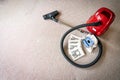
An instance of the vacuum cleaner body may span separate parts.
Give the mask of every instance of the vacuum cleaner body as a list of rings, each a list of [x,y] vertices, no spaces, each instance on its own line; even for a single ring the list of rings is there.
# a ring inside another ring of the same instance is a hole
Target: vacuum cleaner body
[[[91,16],[87,22],[88,23],[90,23],[100,21],[101,23],[101,25],[96,27],[97,26],[93,27],[95,26],[91,26],[87,27],[88,31],[96,35],[96,36],[100,36],[101,35],[107,31],[110,25],[113,21],[115,17],[115,15],[112,11],[107,8],[103,8],[105,7],[101,8],[97,11],[96,12],[93,16]]]

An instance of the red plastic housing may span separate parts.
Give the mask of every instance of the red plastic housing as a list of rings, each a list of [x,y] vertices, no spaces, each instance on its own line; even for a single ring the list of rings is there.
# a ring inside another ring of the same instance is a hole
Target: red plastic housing
[[[112,22],[114,21],[115,15],[112,11],[107,8],[103,7],[104,8],[100,8],[93,16],[91,16],[87,22],[87,23],[98,22],[96,21],[101,21],[101,25],[96,27],[97,26],[90,26],[86,28],[89,30],[89,31],[97,36],[99,36],[103,34],[105,31],[106,33],[106,29],[107,31],[109,27]]]

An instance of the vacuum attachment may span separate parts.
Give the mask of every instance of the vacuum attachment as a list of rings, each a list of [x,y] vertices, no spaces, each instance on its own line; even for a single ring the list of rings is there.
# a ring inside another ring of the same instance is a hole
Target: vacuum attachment
[[[56,19],[56,16],[60,14],[59,13],[56,9],[56,11],[54,11],[50,13],[43,15],[43,17],[45,20],[49,19],[54,21],[57,22],[58,22],[58,19]]]

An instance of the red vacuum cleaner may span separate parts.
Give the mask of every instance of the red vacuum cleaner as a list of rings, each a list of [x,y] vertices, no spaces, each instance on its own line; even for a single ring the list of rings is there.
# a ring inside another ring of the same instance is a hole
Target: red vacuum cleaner
[[[100,21],[101,23],[102,24],[97,27],[91,26],[86,28],[90,31],[88,32],[90,32],[96,35],[97,36],[99,36],[106,32],[110,26],[113,21],[114,21],[115,15],[110,9],[103,7],[104,8],[100,8],[100,9],[96,11],[96,13],[89,18],[87,22],[88,23],[90,23]]]
[[[101,56],[103,51],[102,46],[102,44],[98,37],[99,36],[105,33],[108,29],[114,20],[115,19],[115,15],[110,9],[103,7],[99,9],[95,12],[95,14],[90,17],[87,21],[86,24],[82,24],[74,27],[72,27],[69,25],[57,19],[56,16],[60,13],[57,10],[52,12],[45,15],[43,15],[43,17],[45,20],[49,19],[61,24],[71,27],[72,28],[67,31],[66,31],[64,35],[62,36],[60,44],[61,51],[63,55],[68,61],[69,62],[73,65],[77,67],[84,68],[85,68],[89,67],[93,65],[99,60]],[[83,56],[80,55],[85,55],[82,45],[79,45],[82,44],[83,44],[87,51],[88,50],[90,53],[92,50],[92,49],[98,46],[98,48],[99,48],[97,57],[92,61],[90,63],[84,64],[79,64],[74,61],[78,59]],[[64,41],[67,35],[71,33],[71,32],[75,30],[79,30],[82,33],[87,33],[88,35],[83,38],[79,38],[78,36],[72,35],[71,34],[71,38],[68,42],[68,50],[70,55],[72,56],[73,60],[69,57],[68,56],[65,51],[64,46]],[[80,28],[84,28],[82,27],[86,27],[88,31],[85,31]],[[76,49],[76,44],[73,45],[73,43],[78,43],[80,43],[78,44],[77,44],[77,48]],[[73,49],[75,50],[70,50]]]

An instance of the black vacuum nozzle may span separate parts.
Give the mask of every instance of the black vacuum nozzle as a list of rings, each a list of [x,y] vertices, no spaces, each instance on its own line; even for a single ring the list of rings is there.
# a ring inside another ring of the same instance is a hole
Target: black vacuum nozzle
[[[45,20],[50,19],[56,22],[58,22],[58,18],[57,20],[56,17],[59,13],[57,10],[55,11],[54,11],[50,13],[43,15],[43,17]]]

